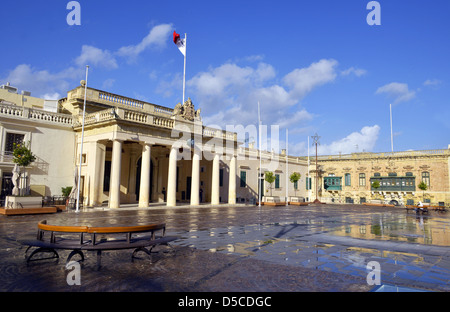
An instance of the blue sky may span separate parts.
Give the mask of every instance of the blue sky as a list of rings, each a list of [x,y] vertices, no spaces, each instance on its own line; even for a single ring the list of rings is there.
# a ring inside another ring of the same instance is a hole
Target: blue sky
[[[320,154],[333,154],[368,151],[373,152],[386,152],[391,150],[389,104],[393,105],[394,147],[396,151],[446,148],[450,142],[450,21],[450,2],[446,0],[421,1],[381,0],[381,25],[369,26],[366,21],[368,0],[264,1],[119,1],[81,0],[81,25],[68,26],[66,18],[70,11],[65,0],[30,1],[16,0],[4,5],[0,15],[0,26],[3,31],[0,70],[0,84],[8,82],[22,90],[31,91],[34,96],[53,98],[63,97],[67,91],[76,88],[84,77],[85,65],[90,65],[89,86],[173,108],[182,98],[183,56],[172,42],[173,30],[181,34],[188,33],[187,54],[186,96],[192,99],[196,108],[201,108],[204,124],[216,126],[257,124],[257,102],[261,104],[263,124],[280,125],[280,147],[284,148],[285,131],[289,128],[289,154],[307,155],[307,137],[318,133],[321,137]]]

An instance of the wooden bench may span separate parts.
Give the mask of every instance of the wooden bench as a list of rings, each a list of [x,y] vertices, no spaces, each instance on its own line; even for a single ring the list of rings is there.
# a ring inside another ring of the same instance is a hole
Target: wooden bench
[[[415,211],[418,214],[422,213],[423,214],[428,214],[428,207],[426,206],[418,207],[420,206],[410,205],[406,205],[405,208],[407,212],[411,211]]]
[[[285,206],[286,204],[286,202],[282,202],[279,196],[268,196],[266,197],[265,198],[265,202],[264,200],[263,205],[272,206]]]
[[[434,210],[435,211],[442,212],[446,212],[447,210],[445,206],[440,206],[441,205],[437,206],[429,206],[429,208]]]
[[[100,267],[101,261],[101,251],[107,250],[134,249],[131,259],[135,258],[135,254],[141,250],[151,257],[151,252],[154,247],[160,245],[168,245],[168,243],[177,239],[177,237],[169,237],[165,236],[165,224],[157,224],[117,227],[99,227],[77,226],[61,226],[49,225],[45,220],[38,223],[38,230],[36,240],[25,240],[20,243],[29,246],[25,253],[32,247],[38,247],[27,258],[27,262],[33,261],[33,256],[41,252],[50,252],[54,254],[51,258],[60,258],[56,250],[61,249],[72,250],[67,259],[67,264],[75,254],[81,255],[81,260],[84,260],[83,251],[97,251],[97,266]],[[50,259],[48,258],[42,258],[37,260]]]

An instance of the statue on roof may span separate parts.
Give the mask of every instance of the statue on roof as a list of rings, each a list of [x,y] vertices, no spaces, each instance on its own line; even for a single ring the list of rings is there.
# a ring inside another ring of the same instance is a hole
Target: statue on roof
[[[193,104],[191,99],[189,97],[188,99],[184,104],[178,103],[175,107],[173,113],[174,116],[178,116],[183,118],[186,120],[193,121],[200,118],[200,114],[201,110],[199,109],[196,111]]]

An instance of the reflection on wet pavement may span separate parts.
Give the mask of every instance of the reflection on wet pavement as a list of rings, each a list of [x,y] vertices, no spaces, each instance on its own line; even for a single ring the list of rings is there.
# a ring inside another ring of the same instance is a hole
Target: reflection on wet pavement
[[[428,216],[417,217],[413,214],[407,214],[403,209],[383,208],[372,208],[356,205],[309,205],[311,206],[269,207],[242,206],[230,207],[204,207],[198,208],[178,207],[174,209],[156,208],[144,209],[92,210],[78,214],[71,212],[45,216],[0,217],[0,258],[0,272],[11,279],[22,274],[23,250],[17,242],[18,238],[35,235],[37,222],[46,218],[50,224],[61,225],[115,226],[166,222],[168,235],[175,235],[180,238],[173,244],[185,251],[186,247],[206,252],[198,255],[184,254],[185,259],[164,257],[165,264],[152,265],[150,271],[143,263],[117,268],[116,259],[122,266],[130,260],[122,253],[111,253],[104,259],[110,273],[116,269],[129,283],[132,276],[136,277],[136,283],[145,283],[142,277],[152,271],[157,277],[162,269],[165,274],[199,276],[187,289],[193,285],[199,289],[208,283],[212,283],[217,275],[201,276],[201,271],[225,261],[225,256],[233,256],[240,260],[232,260],[222,268],[243,265],[251,266],[249,261],[256,261],[259,266],[276,265],[278,269],[297,270],[310,269],[316,272],[335,273],[365,280],[368,272],[366,266],[369,261],[378,261],[381,266],[381,279],[383,283],[443,291],[450,291],[450,214],[432,213]],[[203,269],[185,266],[180,271],[172,272],[183,264],[183,260],[196,261],[200,259],[213,259],[211,263],[202,263]],[[251,286],[247,290],[259,289],[250,275],[235,271],[236,276],[246,275]],[[154,289],[173,289],[165,284]],[[242,283],[235,286],[241,291]],[[217,285],[207,289],[221,288]],[[306,275],[303,271],[296,276]],[[12,285],[20,283],[13,280]],[[119,289],[125,285],[116,285]],[[315,289],[311,283],[310,289]]]
[[[394,284],[405,284],[423,288],[433,288],[443,290],[450,290],[450,242],[449,238],[450,228],[449,218],[440,216],[418,217],[390,211],[390,212],[366,215],[347,215],[343,217],[323,215],[319,218],[309,217],[292,221],[213,228],[202,230],[191,230],[187,233],[178,233],[181,237],[177,244],[216,252],[239,255],[286,265],[291,265],[365,277],[368,272],[366,268],[368,261],[378,261],[381,265],[383,282]],[[370,242],[371,247],[348,246],[345,237]],[[325,237],[343,237],[342,243],[330,244]],[[396,247],[391,243],[408,243],[412,245],[401,245],[400,251],[386,249]],[[429,252],[428,246],[437,246],[444,247],[435,252]],[[310,239],[317,234],[322,235],[319,241]],[[382,242],[390,242],[390,246],[383,245]]]

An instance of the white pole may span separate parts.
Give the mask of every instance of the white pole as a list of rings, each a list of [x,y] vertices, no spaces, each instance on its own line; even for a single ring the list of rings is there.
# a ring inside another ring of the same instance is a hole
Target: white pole
[[[288,158],[288,129],[286,129],[286,206],[288,206],[288,195],[289,181]]]
[[[392,104],[390,104],[390,118],[391,134],[391,151],[394,152],[393,141],[393,133],[392,118]]]
[[[88,71],[89,67],[90,66],[86,65],[86,71],[85,90],[84,99],[83,114],[82,125],[81,144],[80,148],[79,167],[79,171],[77,185],[77,193],[76,210],[77,214],[79,212],[80,192],[81,173],[82,165],[81,167],[82,161],[83,150],[84,136],[85,114],[86,110],[86,103],[87,91],[88,75]]]
[[[258,122],[259,142],[258,147],[259,151],[260,167],[258,175],[258,185],[259,203],[259,207],[261,207],[261,203],[262,197],[261,190],[263,181],[261,178],[262,169],[261,148],[261,125],[260,108],[260,104],[258,100]]]
[[[185,102],[185,89],[186,71],[186,63],[187,45],[187,35],[185,32],[185,46],[184,61],[184,65],[183,82],[183,100],[182,104],[186,103]]]
[[[308,137],[308,157],[307,164],[308,168],[307,171],[308,169],[307,176],[306,185],[308,185],[310,177],[310,160],[309,156],[310,152],[309,145],[310,147],[309,135]],[[311,194],[311,189],[309,186],[308,191],[308,199],[310,202]]]

